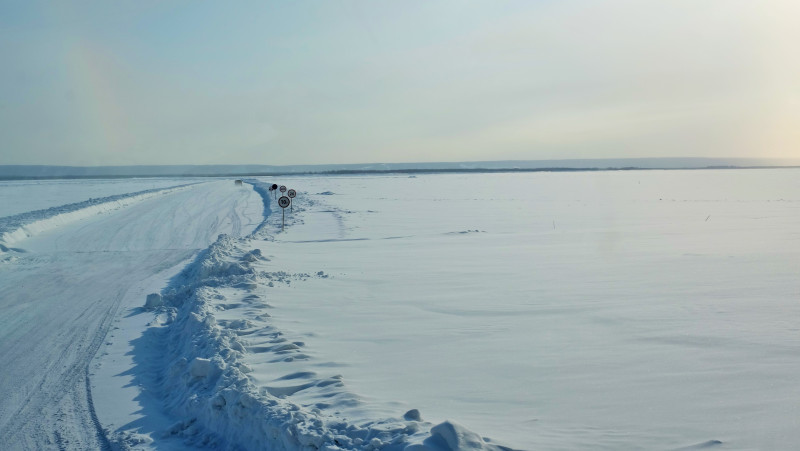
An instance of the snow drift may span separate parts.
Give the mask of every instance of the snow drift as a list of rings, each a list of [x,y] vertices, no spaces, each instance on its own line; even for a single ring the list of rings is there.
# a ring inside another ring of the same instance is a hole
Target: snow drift
[[[301,363],[308,357],[302,353],[303,343],[290,341],[270,323],[269,306],[262,294],[268,285],[293,278],[287,273],[266,271],[270,260],[253,247],[254,236],[240,239],[221,234],[217,241],[202,253],[158,295],[148,297],[147,306],[156,309],[163,327],[150,327],[149,338],[163,343],[164,354],[155,389],[160,393],[169,412],[181,419],[168,430],[169,435],[182,437],[188,445],[227,449],[328,450],[493,450],[509,449],[494,444],[454,422],[447,421],[437,425],[425,422],[415,408],[399,418],[385,418],[356,424],[348,419],[345,412],[352,408],[369,409],[358,396],[348,391],[341,376],[320,376],[308,370],[292,372],[267,385],[256,383],[250,375],[254,370],[245,362],[247,356],[257,352],[268,364]],[[269,213],[269,194],[259,182],[250,181],[261,195]]]

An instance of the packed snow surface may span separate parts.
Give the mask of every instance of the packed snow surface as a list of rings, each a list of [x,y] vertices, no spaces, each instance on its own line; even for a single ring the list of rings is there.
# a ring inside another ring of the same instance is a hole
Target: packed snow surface
[[[225,448],[240,449],[488,450],[493,449],[791,449],[800,439],[798,373],[798,230],[800,223],[800,170],[749,170],[317,177],[249,180],[245,188],[222,182],[194,185],[52,228],[16,243],[28,252],[7,252],[0,266],[0,284],[6,293],[0,302],[0,361],[0,434],[13,449],[37,447],[147,449]],[[282,213],[265,187],[275,181],[299,192],[291,208]]]
[[[232,181],[199,184],[171,191],[77,219],[15,243],[27,252],[0,253],[0,355],[0,448],[7,450],[28,449],[108,449],[108,440],[97,418],[89,382],[89,364],[109,331],[111,336],[120,332],[112,322],[120,305],[140,301],[141,284],[168,269],[182,263],[215,241],[219,234],[246,235],[263,219],[263,204],[252,188],[234,187]],[[118,399],[102,399],[106,403],[119,403]]]

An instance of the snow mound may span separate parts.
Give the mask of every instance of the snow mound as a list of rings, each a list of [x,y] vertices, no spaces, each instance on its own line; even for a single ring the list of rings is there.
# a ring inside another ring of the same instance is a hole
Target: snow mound
[[[166,188],[159,188],[99,198],[91,198],[85,201],[38,210],[0,218],[0,251],[7,252],[11,249],[1,244],[14,244],[24,239],[54,228],[80,219],[114,210],[157,196],[170,193],[176,190],[185,188],[194,184],[185,184]]]
[[[169,320],[159,336],[164,348],[164,365],[160,365],[157,388],[170,413],[182,419],[168,430],[168,434],[182,437],[188,445],[228,449],[316,450],[379,450],[396,451],[500,450],[507,449],[487,442],[474,433],[450,421],[435,425],[422,421],[419,411],[413,409],[400,418],[385,418],[354,425],[342,413],[346,406],[357,406],[364,402],[346,389],[342,376],[322,377],[309,370],[296,371],[262,385],[248,375],[253,371],[245,362],[247,354],[271,355],[269,362],[302,362],[308,358],[303,352],[304,342],[290,342],[269,323],[270,315],[262,312],[269,305],[260,301],[258,293],[274,280],[287,280],[294,276],[284,273],[262,271],[267,262],[258,249],[253,249],[253,239],[220,235],[217,241],[197,257],[162,293],[163,304],[161,311]],[[229,311],[244,308],[260,313],[256,316],[229,315]],[[302,273],[298,278],[312,276]],[[304,402],[294,398],[301,395]]]
[[[435,442],[440,448],[448,450],[479,450],[484,449],[486,444],[481,437],[454,422],[446,421],[431,428],[431,437],[430,442]]]

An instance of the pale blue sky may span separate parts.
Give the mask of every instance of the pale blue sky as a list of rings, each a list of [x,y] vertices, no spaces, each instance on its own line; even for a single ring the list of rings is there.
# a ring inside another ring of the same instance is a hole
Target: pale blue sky
[[[675,156],[800,158],[800,62],[795,54],[800,35],[798,1],[784,0],[383,1],[319,1],[268,2],[154,1],[127,2],[87,1],[76,2],[2,1],[0,11],[0,164],[116,165],[121,164],[289,164]]]

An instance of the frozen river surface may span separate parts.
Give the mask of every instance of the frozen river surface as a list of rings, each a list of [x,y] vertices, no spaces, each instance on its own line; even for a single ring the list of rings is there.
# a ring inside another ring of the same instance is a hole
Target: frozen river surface
[[[523,449],[667,449],[722,441],[728,449],[788,449],[800,442],[800,231],[800,170],[720,170],[716,171],[642,171],[622,172],[307,178],[285,180],[313,203],[295,216],[303,221],[278,234],[269,250],[274,264],[289,272],[325,272],[331,276],[272,290],[273,318],[280,329],[302,338],[323,367],[334,362],[350,388],[360,394],[420,409],[425,419],[435,422],[451,418],[482,434]]]
[[[185,297],[166,286],[167,280],[220,233],[244,237],[261,223],[264,204],[254,190],[227,181],[186,186],[45,229],[0,255],[0,441],[10,449],[130,447],[136,449],[177,449],[201,447],[246,447],[266,437],[290,436],[283,449],[300,449],[294,438],[340,443],[343,449],[379,448],[422,440],[434,424],[438,430],[424,449],[444,449],[448,431],[473,431],[492,441],[461,449],[491,449],[494,442],[520,449],[670,449],[720,446],[725,449],[793,449],[800,438],[800,170],[622,171],[611,172],[293,177],[272,180],[299,191],[281,232],[282,213],[274,201],[262,230],[246,240],[221,239],[177,281],[193,287]],[[44,203],[23,197],[40,191],[0,186],[0,198],[13,199],[11,214],[104,196],[185,183],[165,180],[147,186],[75,185]],[[147,293],[161,290],[174,310],[156,315],[141,309]]]

